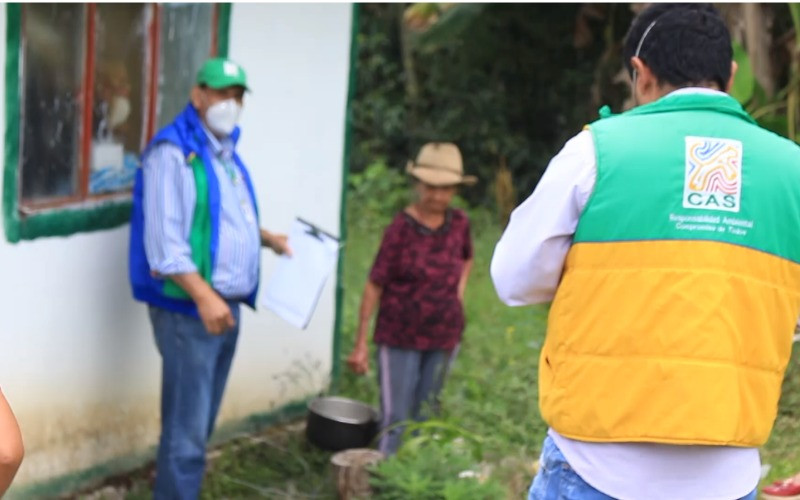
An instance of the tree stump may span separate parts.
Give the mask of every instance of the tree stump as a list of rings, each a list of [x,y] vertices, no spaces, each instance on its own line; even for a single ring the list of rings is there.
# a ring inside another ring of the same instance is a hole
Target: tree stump
[[[338,495],[340,500],[351,500],[371,498],[371,490],[369,484],[369,473],[366,467],[377,463],[384,458],[382,453],[376,450],[363,448],[359,448],[341,451],[332,456],[331,461],[337,486]]]

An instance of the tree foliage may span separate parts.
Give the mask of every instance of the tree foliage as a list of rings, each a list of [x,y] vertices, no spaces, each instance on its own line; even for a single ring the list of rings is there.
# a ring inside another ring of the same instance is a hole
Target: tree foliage
[[[479,187],[463,192],[472,202],[492,202],[491,185],[500,166],[505,159],[519,194],[529,194],[549,161],[567,139],[596,117],[596,101],[592,94],[600,58],[609,50],[604,36],[610,25],[613,44],[622,38],[631,14],[626,5],[604,7],[605,17],[580,24],[593,42],[576,49],[576,27],[582,13],[581,4],[459,4],[443,11],[425,7],[419,15],[437,16],[436,22],[421,34],[404,22],[405,6],[396,5],[361,5],[359,36],[358,86],[354,108],[355,134],[352,169],[359,172],[377,158],[385,158],[391,168],[400,168],[427,141],[452,141],[459,145],[465,158],[465,169],[481,178]],[[602,87],[618,108],[627,91],[612,83]]]
[[[530,193],[553,155],[586,124],[596,119],[598,106],[608,104],[616,112],[630,105],[628,79],[621,60],[621,44],[638,4],[362,4],[360,19],[357,93],[353,108],[355,139],[351,169],[358,173],[381,158],[389,168],[399,170],[428,141],[454,141],[462,150],[466,170],[480,177],[479,185],[462,192],[467,201],[497,208],[500,213],[507,212],[508,200],[503,203],[499,195],[519,199]],[[732,30],[740,71],[733,93],[765,127],[797,139],[800,121],[800,49],[795,34],[800,23],[800,8],[786,4],[759,5],[753,22],[738,5],[720,6]],[[766,43],[771,59],[756,76],[752,58],[766,50],[751,43],[753,39]],[[770,78],[768,88],[779,89],[774,94],[758,83],[758,79]],[[764,37],[752,38],[741,34],[764,33]],[[510,181],[513,190],[502,186]]]

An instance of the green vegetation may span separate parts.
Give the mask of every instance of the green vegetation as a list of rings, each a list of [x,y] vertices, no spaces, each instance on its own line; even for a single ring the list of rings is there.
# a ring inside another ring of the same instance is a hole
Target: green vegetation
[[[482,183],[464,195],[473,203],[492,204],[491,185],[501,165],[506,165],[513,176],[517,195],[531,191],[552,155],[588,122],[596,119],[600,104],[609,104],[618,111],[627,93],[625,83],[614,79],[620,67],[619,43],[633,14],[627,4],[612,4],[589,7],[579,4],[489,4],[365,4],[359,5],[358,78],[353,110],[353,142],[351,171],[360,172],[382,156],[391,168],[401,169],[426,141],[456,142],[464,154],[466,171],[479,177]]]
[[[784,381],[782,393],[777,420],[769,441],[763,448],[761,454],[762,463],[771,465],[766,482],[784,478],[800,472],[800,346],[796,343]]]
[[[544,337],[547,307],[509,308],[497,300],[488,272],[492,251],[501,231],[484,210],[471,210],[476,261],[466,296],[467,326],[463,344],[442,396],[442,413],[439,418],[409,428],[417,432],[393,459],[384,462],[374,471],[373,484],[378,499],[408,498],[454,500],[522,498],[534,474],[534,464],[547,427],[539,416],[537,402],[537,371],[539,351]],[[331,454],[316,449],[305,441],[303,420],[234,438],[210,454],[210,467],[202,498],[334,499],[337,493],[329,461]],[[383,227],[408,196],[404,180],[373,165],[366,173],[353,176],[349,202],[350,239],[346,248],[343,360],[352,346],[362,288],[379,243]],[[769,481],[800,471],[800,355],[795,351],[785,382],[778,420],[771,439],[762,452],[763,462],[771,465]],[[373,371],[363,378],[344,371],[338,393],[377,405],[377,381]],[[109,482],[127,491],[125,498],[132,500],[149,498],[150,467]],[[96,496],[90,498],[119,498]]]
[[[345,257],[341,363],[352,347],[362,289],[386,223],[407,200],[407,183],[401,169],[422,143],[432,140],[455,141],[464,153],[466,170],[481,177],[481,185],[462,194],[470,203],[476,262],[466,295],[467,326],[461,350],[442,395],[442,414],[435,420],[408,428],[417,432],[392,459],[382,462],[373,472],[375,498],[460,499],[522,498],[533,476],[536,457],[546,429],[537,407],[537,366],[546,326],[547,307],[508,308],[497,300],[488,272],[492,250],[501,233],[496,212],[529,194],[553,154],[605,104],[620,112],[628,95],[625,71],[621,71],[620,44],[633,13],[630,4],[565,4],[559,5],[463,4],[376,4],[360,6],[357,96],[353,104],[354,136],[348,204],[348,239]],[[213,452],[203,498],[335,498],[336,492],[328,454],[312,447],[304,439],[302,421],[234,439]],[[733,35],[740,69],[734,93],[763,126],[797,140],[800,118],[800,71],[796,33],[800,26],[800,6],[776,4],[762,7],[767,16],[755,18],[735,4],[725,7],[727,17],[756,25],[756,32],[770,32],[763,50],[772,55],[772,66],[757,71],[759,48],[742,40],[741,30]],[[771,438],[762,451],[762,461],[771,466],[766,482],[800,472],[800,354],[794,352],[785,382],[778,418]],[[344,371],[337,393],[378,406],[374,367],[365,378]],[[126,489],[128,499],[149,498],[150,468],[110,482]],[[491,186],[500,184],[505,167],[513,193],[493,198]],[[468,203],[459,198],[455,205],[466,209]]]
[[[396,458],[384,463],[378,470],[380,478],[375,485],[381,489],[381,498],[402,498],[411,482],[428,484],[434,496],[423,498],[483,498],[473,497],[444,496],[445,487],[452,492],[467,480],[457,478],[459,471],[472,470],[478,475],[489,473],[498,485],[507,486],[510,496],[518,499],[529,484],[535,459],[546,428],[538,416],[536,378],[539,350],[543,338],[546,313],[545,307],[525,308],[508,308],[497,299],[489,274],[489,264],[495,243],[501,232],[485,210],[470,210],[475,247],[475,263],[465,297],[467,325],[462,346],[442,396],[442,414],[416,438],[408,441]],[[349,353],[356,324],[361,291],[382,235],[382,230],[397,206],[370,207],[369,211],[361,210],[368,205],[354,196],[349,200],[351,237],[346,253],[343,357]],[[342,393],[377,405],[377,382],[373,373],[363,378],[346,372],[341,383]],[[360,186],[367,182],[374,167],[370,167],[362,174],[353,176],[353,183]],[[372,200],[396,200],[394,196],[381,193]]]

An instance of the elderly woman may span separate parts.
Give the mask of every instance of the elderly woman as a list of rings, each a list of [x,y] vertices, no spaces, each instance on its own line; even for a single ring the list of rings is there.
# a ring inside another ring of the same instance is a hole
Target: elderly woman
[[[463,295],[473,260],[473,253],[468,218],[465,213],[449,206],[458,186],[475,184],[477,178],[464,175],[460,150],[452,143],[429,143],[422,148],[415,162],[409,162],[406,170],[415,181],[416,199],[393,219],[387,228],[364,290],[360,311],[356,344],[347,361],[353,372],[363,374],[368,370],[367,330],[375,305],[380,302],[374,336],[377,347],[378,372],[383,429],[379,449],[388,456],[398,450],[403,429],[393,424],[410,419],[423,420],[426,406],[435,410],[437,399],[450,365],[458,349],[464,327]]]

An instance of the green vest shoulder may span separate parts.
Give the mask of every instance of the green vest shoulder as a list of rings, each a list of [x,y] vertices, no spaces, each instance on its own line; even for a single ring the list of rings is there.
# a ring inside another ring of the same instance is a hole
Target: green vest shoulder
[[[574,242],[658,240],[711,240],[746,246],[800,262],[800,147],[788,140],[759,127],[734,99],[726,95],[690,94],[674,94],[618,115],[607,116],[589,125],[596,151],[597,177],[595,188],[578,224]]]

